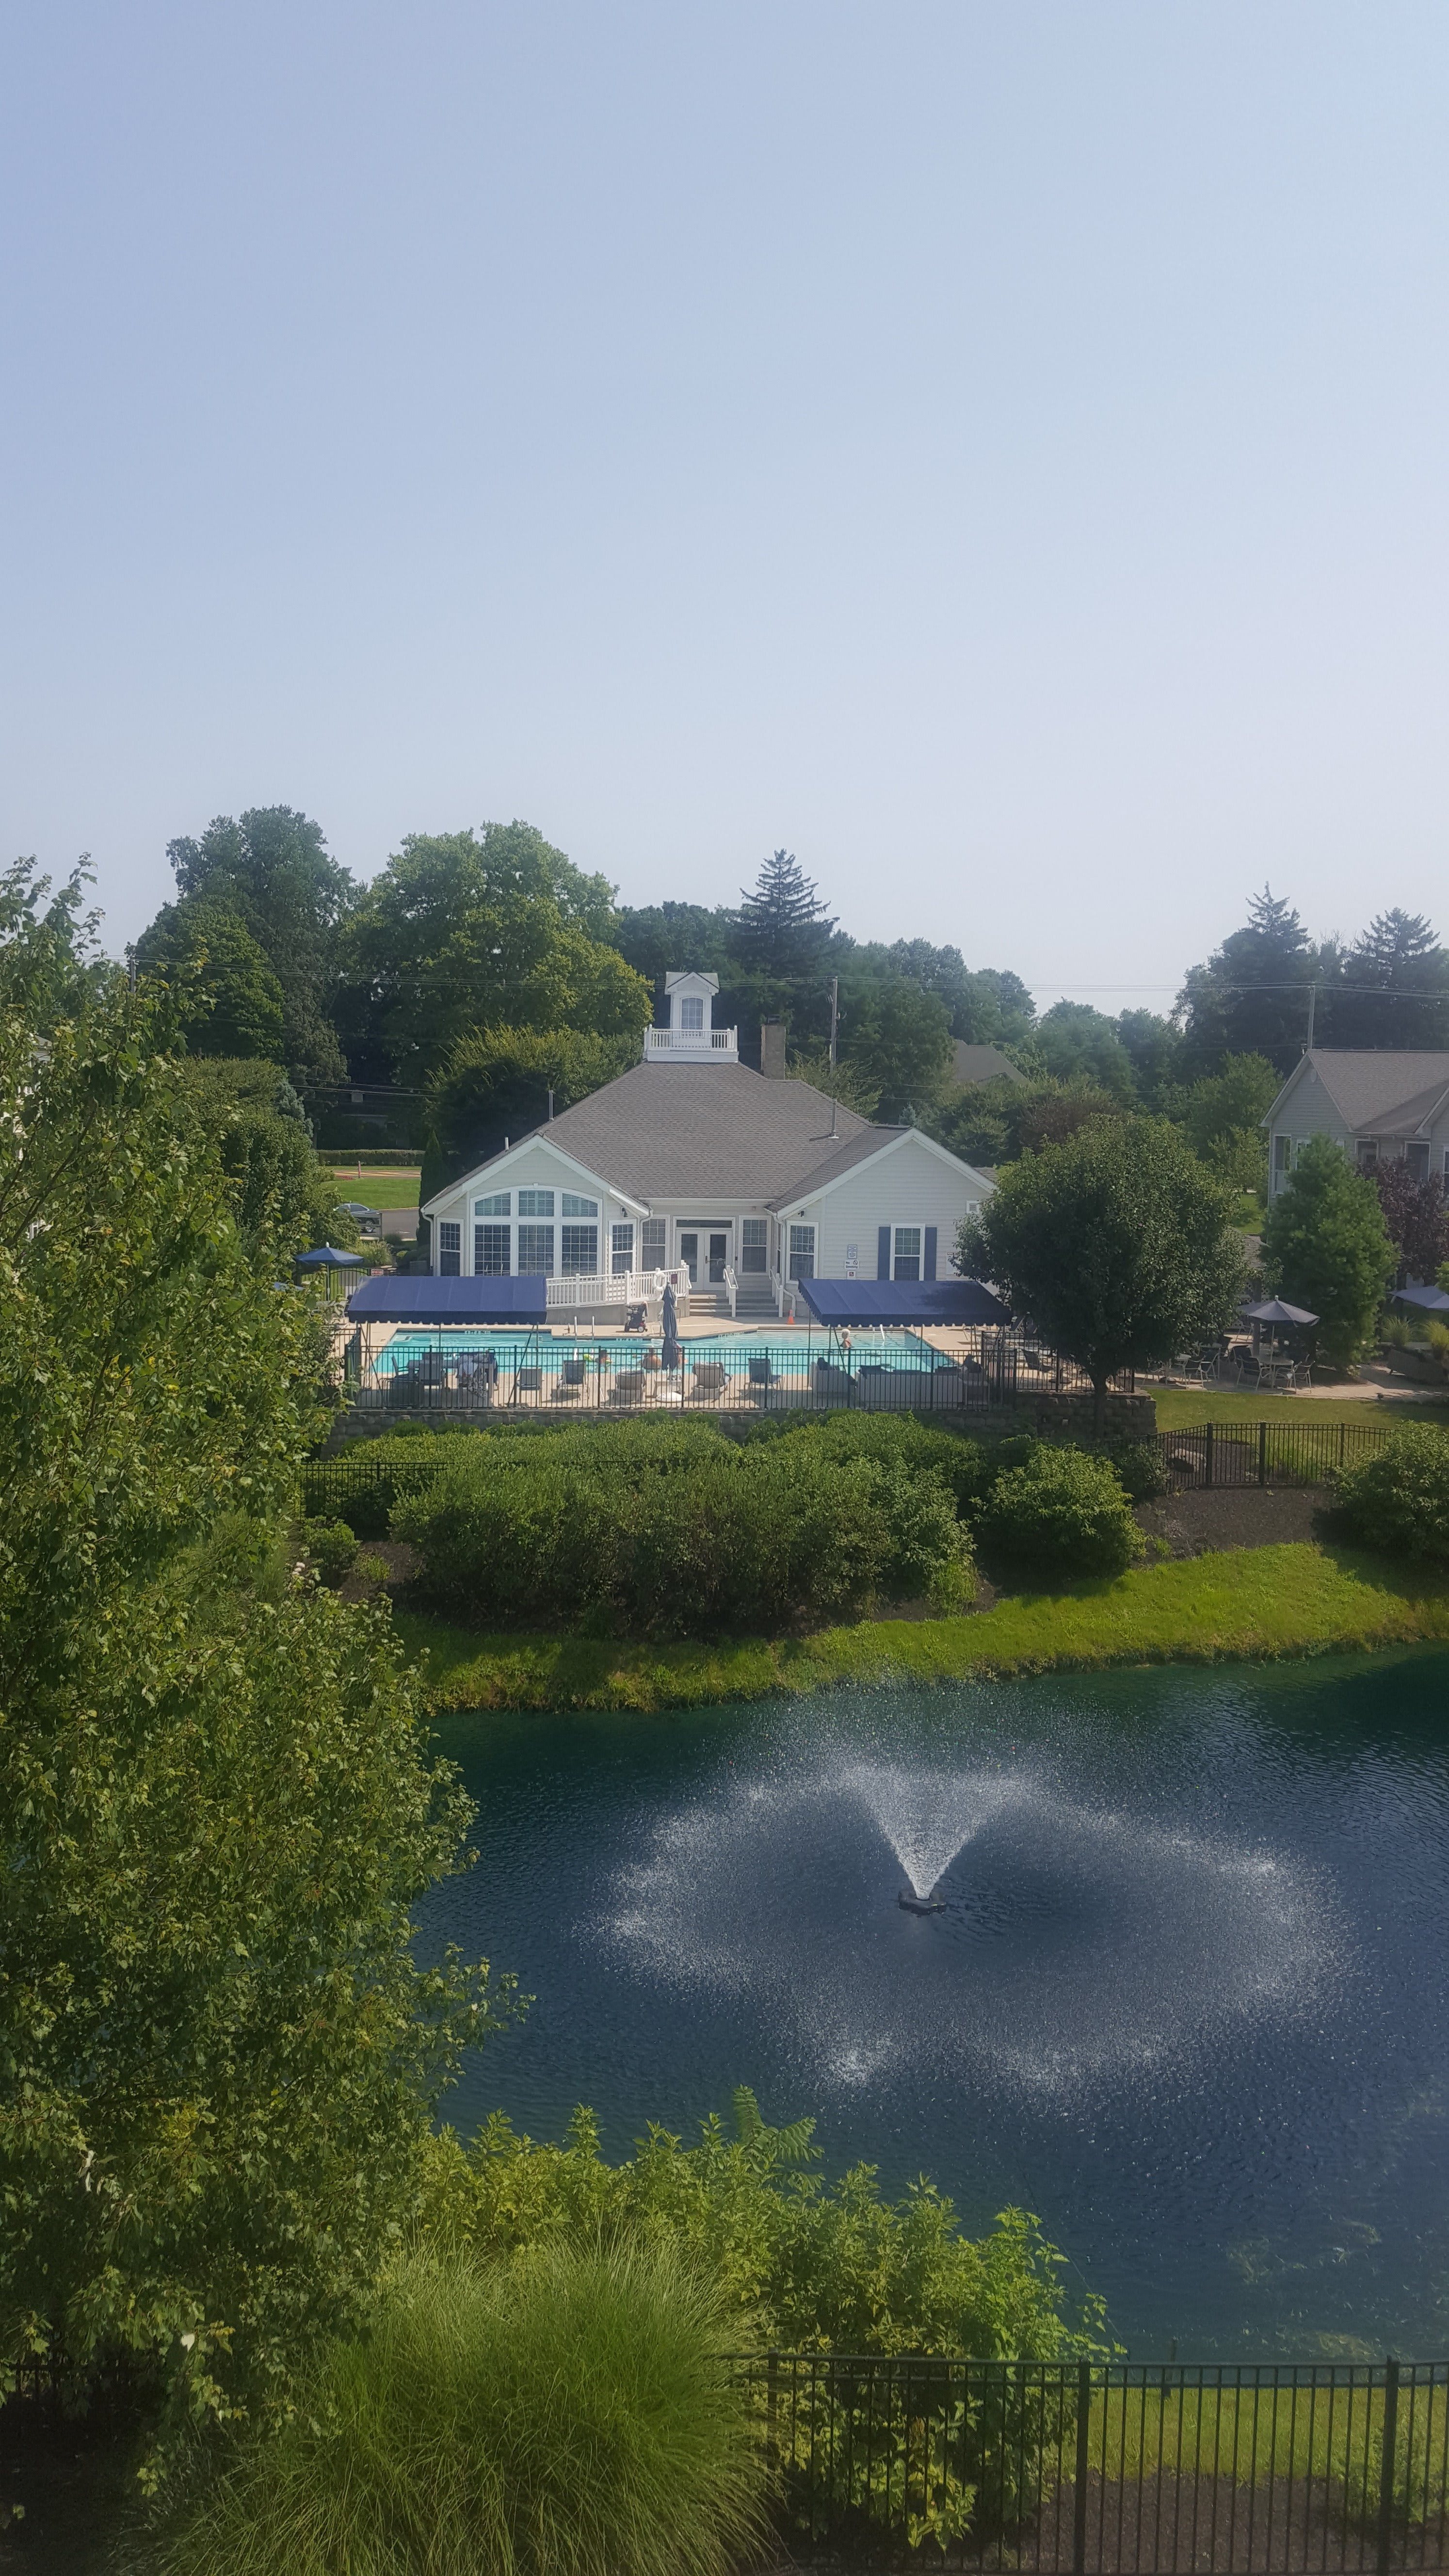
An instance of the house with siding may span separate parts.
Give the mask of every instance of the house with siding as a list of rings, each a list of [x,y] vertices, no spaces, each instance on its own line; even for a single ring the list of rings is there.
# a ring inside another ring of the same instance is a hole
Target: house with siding
[[[1274,1197],[1284,1185],[1304,1145],[1313,1135],[1328,1135],[1362,1169],[1371,1171],[1384,1162],[1404,1160],[1416,1179],[1436,1177],[1449,1183],[1449,1053],[1428,1051],[1308,1049],[1290,1075],[1263,1122],[1269,1133],[1269,1193]]]
[[[690,972],[666,977],[667,1025],[646,1029],[640,1063],[439,1192],[421,1210],[431,1224],[432,1268],[445,1276],[544,1274],[550,1310],[592,1310],[642,1295],[657,1272],[674,1272],[700,1302],[743,1318],[784,1312],[794,1284],[808,1277],[920,1280],[948,1275],[957,1227],[990,1194],[990,1180],[915,1128],[875,1125],[785,1073],[784,1026],[765,1024],[759,1072],[739,1061],[736,1030],[712,1025],[718,977]]]

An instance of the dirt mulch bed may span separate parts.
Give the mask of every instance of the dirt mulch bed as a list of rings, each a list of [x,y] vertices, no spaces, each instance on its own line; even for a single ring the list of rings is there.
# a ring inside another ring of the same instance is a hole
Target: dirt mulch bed
[[[1308,1541],[1322,1535],[1321,1518],[1326,1498],[1320,1489],[1243,1487],[1178,1493],[1137,1507],[1136,1518],[1147,1535],[1165,1540],[1173,1557],[1186,1558],[1226,1549],[1249,1548]]]

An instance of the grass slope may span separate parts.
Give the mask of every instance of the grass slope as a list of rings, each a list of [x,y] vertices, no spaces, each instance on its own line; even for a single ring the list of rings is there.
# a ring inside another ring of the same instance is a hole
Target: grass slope
[[[651,1711],[825,1687],[840,1682],[937,1681],[1145,1663],[1295,1656],[1449,1639],[1449,1583],[1431,1578],[1401,1579],[1381,1563],[1311,1543],[1206,1554],[1076,1585],[1061,1594],[1009,1596],[984,1613],[934,1620],[878,1619],[796,1641],[642,1644],[570,1636],[482,1635],[406,1612],[395,1621],[410,1656],[427,1652],[430,1696],[436,1710],[594,1708]]]
[[[1380,1427],[1407,1419],[1444,1422],[1449,1419],[1443,1399],[1434,1405],[1430,1389],[1423,1390],[1430,1407],[1425,1415],[1423,1400],[1406,1386],[1403,1397],[1380,1403],[1373,1401],[1167,1388],[1153,1391],[1158,1431],[1182,1429],[1212,1421],[1227,1422],[1291,1421],[1311,1425],[1347,1423]]]

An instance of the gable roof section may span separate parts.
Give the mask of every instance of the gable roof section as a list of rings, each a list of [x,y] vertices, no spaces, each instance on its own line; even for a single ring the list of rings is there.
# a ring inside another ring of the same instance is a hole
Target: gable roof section
[[[483,1174],[501,1178],[525,1149],[541,1148],[555,1155],[557,1161],[593,1191],[602,1186],[637,1214],[645,1213],[644,1205],[612,1178],[610,1172],[587,1166],[553,1141],[559,1121],[555,1120],[510,1144],[508,1148],[481,1165],[451,1181],[420,1207],[419,1215],[429,1215],[457,1197],[459,1192],[469,1190]]]
[[[958,1040],[954,1042],[954,1078],[960,1084],[969,1085],[1005,1078],[1022,1087],[1027,1087],[1027,1077],[996,1046],[988,1044],[974,1044]]]
[[[985,1187],[990,1187],[981,1174],[920,1129],[913,1127],[882,1128],[873,1126],[815,1170],[797,1187],[783,1193],[770,1202],[772,1211],[779,1211],[794,1201],[812,1200],[827,1195],[864,1163],[899,1150],[912,1140],[929,1154]]]
[[[1449,1051],[1315,1049],[1306,1053],[1283,1087],[1263,1124],[1274,1124],[1306,1068],[1312,1067],[1351,1133],[1410,1134],[1428,1117],[1449,1088]]]

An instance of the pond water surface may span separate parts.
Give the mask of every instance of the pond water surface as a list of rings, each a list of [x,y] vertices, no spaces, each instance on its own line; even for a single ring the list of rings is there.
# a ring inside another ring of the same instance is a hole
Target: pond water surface
[[[591,2103],[616,2155],[653,2119],[684,2132],[747,2081],[774,2122],[814,2113],[827,2170],[869,2159],[892,2191],[929,2172],[976,2229],[1009,2201],[1030,2207],[1073,2261],[1068,2283],[1104,2292],[1115,2331],[1138,2359],[1449,2351],[1449,1654],[1327,1664],[1163,1671],[938,1690],[881,1689],[668,1717],[470,1718],[443,1738],[478,1803],[478,1866],[422,1907],[419,1933],[514,1969],[536,1998],[524,2027],[474,2059],[447,2115],[465,2128],[496,2106],[536,2136],[559,2136],[575,2103]],[[941,1912],[904,1911],[901,1891],[935,1892]]]

